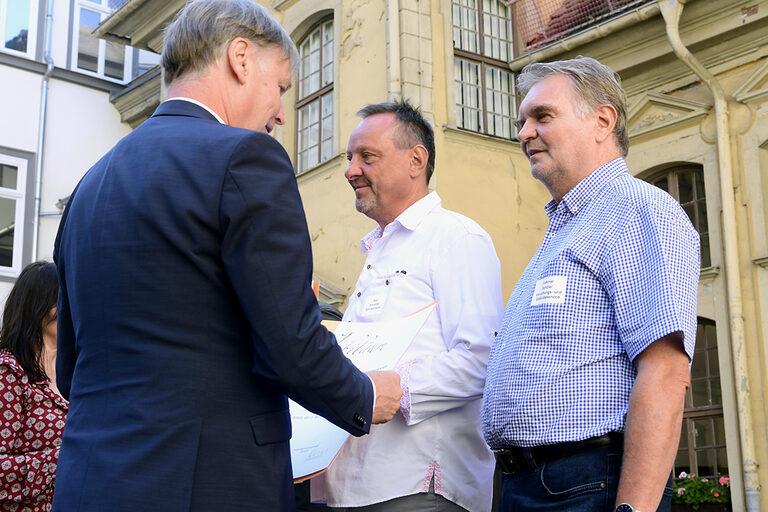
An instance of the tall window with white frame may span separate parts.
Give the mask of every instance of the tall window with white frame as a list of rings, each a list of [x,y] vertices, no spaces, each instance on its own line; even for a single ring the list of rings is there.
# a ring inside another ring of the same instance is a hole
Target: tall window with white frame
[[[3,43],[0,51],[33,59],[35,55],[35,44],[37,33],[37,16],[39,5],[39,0],[0,0],[0,34]]]
[[[457,127],[511,140],[515,134],[513,126],[516,111],[514,77],[507,65],[513,54],[513,40],[510,8],[504,0],[452,0],[454,63],[454,77]]]
[[[297,126],[297,159],[296,171],[299,175],[333,156],[334,147],[333,140],[333,127],[334,105],[333,93],[334,75],[334,50],[333,19],[326,19],[313,27],[299,45],[300,65],[296,109],[298,119]]]
[[[25,190],[28,161],[0,153],[0,275],[16,277],[21,269],[22,263],[23,232],[25,209]]]
[[[105,19],[123,4],[126,0],[74,0],[73,33],[73,42],[71,68],[75,70],[101,78],[122,82],[130,81],[132,66],[132,47],[96,38],[92,35],[92,31]]]

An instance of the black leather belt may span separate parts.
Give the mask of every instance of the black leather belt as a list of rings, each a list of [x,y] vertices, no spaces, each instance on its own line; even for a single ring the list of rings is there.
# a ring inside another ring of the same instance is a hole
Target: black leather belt
[[[601,436],[590,438],[580,441],[538,446],[528,448],[516,447],[510,447],[493,451],[498,467],[504,474],[513,475],[526,468],[533,468],[551,461],[587,451],[611,447],[623,448],[624,434],[617,432],[612,432]],[[528,450],[535,464],[531,464],[524,451]]]

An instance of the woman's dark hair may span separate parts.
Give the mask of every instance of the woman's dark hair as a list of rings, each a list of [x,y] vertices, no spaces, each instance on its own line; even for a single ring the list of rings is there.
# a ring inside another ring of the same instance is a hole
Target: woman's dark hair
[[[59,284],[55,264],[46,262],[34,262],[23,269],[6,301],[0,332],[0,349],[8,350],[17,360],[27,375],[30,382],[36,382],[48,379],[41,360],[43,345],[43,324],[48,318],[51,309],[57,305]]]

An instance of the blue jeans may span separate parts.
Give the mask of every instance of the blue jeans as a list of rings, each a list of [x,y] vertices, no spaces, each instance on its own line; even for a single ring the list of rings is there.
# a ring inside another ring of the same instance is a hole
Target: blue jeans
[[[501,489],[500,512],[542,512],[546,511],[589,512],[613,512],[615,503],[622,459],[622,448],[601,448],[558,459],[538,466],[529,456],[528,461],[536,468],[526,468],[514,475],[501,474]],[[657,512],[669,512],[671,507],[672,481],[670,476]]]

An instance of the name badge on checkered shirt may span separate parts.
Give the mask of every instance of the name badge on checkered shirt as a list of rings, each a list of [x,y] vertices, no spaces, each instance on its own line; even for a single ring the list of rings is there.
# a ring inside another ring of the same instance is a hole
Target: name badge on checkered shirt
[[[548,276],[537,281],[535,287],[530,306],[535,306],[545,304],[564,304],[565,299],[567,276]]]

